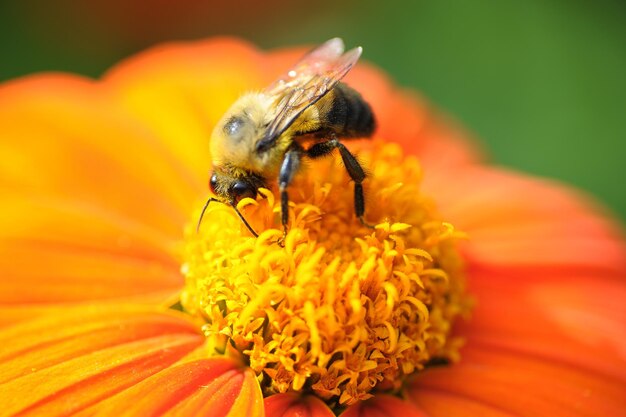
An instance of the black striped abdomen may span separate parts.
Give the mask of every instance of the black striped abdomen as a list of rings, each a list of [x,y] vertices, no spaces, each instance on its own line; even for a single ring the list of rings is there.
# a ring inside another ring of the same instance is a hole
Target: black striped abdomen
[[[325,119],[325,123],[324,130],[334,133],[339,137],[370,137],[375,128],[375,120],[371,108],[368,103],[364,101],[360,94],[356,91],[343,83],[338,83],[328,95],[325,103],[321,103],[325,111],[321,118]]]

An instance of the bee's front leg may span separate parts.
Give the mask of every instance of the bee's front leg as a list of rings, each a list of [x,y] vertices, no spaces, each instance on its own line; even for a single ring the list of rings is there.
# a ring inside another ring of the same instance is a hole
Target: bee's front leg
[[[281,220],[283,228],[283,237],[278,243],[282,245],[287,234],[287,225],[289,217],[289,199],[287,189],[300,167],[303,153],[304,152],[301,146],[296,143],[293,143],[285,154],[279,174],[279,189],[281,197]]]

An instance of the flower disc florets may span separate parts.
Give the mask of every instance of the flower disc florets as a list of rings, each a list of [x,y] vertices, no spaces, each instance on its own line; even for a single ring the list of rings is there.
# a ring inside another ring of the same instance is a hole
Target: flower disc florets
[[[219,204],[211,205],[200,233],[189,232],[184,268],[187,282],[182,298],[183,309],[205,320],[204,330],[211,355],[227,354],[241,356],[257,374],[266,394],[291,391],[309,391],[331,403],[348,404],[370,397],[374,390],[391,390],[399,387],[406,376],[422,368],[433,359],[456,360],[458,341],[450,337],[451,324],[458,315],[467,311],[461,263],[454,244],[460,234],[449,224],[440,219],[431,201],[419,192],[420,166],[414,158],[405,158],[397,145],[376,142],[353,148],[370,171],[366,183],[366,220],[377,225],[374,230],[362,225],[354,215],[352,183],[340,162],[332,158],[311,162],[290,188],[290,227],[283,247],[276,243],[281,236],[280,207],[271,191],[261,190],[265,198],[243,200],[239,206],[248,220],[261,236],[252,238],[230,207]]]

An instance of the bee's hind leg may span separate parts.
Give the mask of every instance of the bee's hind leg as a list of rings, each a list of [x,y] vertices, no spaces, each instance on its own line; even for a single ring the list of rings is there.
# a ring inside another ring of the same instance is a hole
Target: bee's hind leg
[[[365,172],[356,158],[334,135],[330,140],[323,142],[317,143],[310,147],[306,152],[307,156],[311,158],[318,158],[330,154],[334,149],[338,148],[345,167],[349,175],[354,182],[354,201],[355,213],[361,224],[367,227],[373,228],[374,226],[367,223],[364,219],[365,204],[364,195],[362,184],[366,176]]]
[[[299,169],[301,164],[301,160],[303,153],[303,149],[298,143],[293,143],[285,154],[279,173],[279,189],[281,200],[281,220],[283,228],[283,236],[278,243],[282,246],[287,233],[287,225],[289,217],[289,200],[287,188],[291,183],[296,173]]]

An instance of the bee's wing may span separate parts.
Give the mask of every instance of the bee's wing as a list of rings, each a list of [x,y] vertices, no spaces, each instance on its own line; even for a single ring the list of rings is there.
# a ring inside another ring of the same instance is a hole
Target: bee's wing
[[[292,123],[301,113],[320,99],[338,83],[350,70],[358,60],[363,49],[359,47],[344,53],[343,41],[337,37],[324,43],[307,54],[292,68],[266,89],[262,92],[276,100],[271,121],[265,135],[256,145],[257,150],[269,149],[277,139]]]
[[[267,94],[278,94],[288,86],[293,85],[297,78],[303,75],[311,75],[323,71],[325,66],[341,57],[344,51],[344,46],[343,41],[339,38],[333,38],[316,47],[303,56],[293,67],[283,74],[263,91]]]

